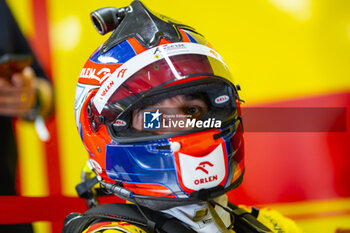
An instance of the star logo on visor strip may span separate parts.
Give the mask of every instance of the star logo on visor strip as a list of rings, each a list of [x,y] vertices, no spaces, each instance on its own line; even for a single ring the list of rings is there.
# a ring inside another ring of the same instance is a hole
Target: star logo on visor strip
[[[151,121],[152,122],[157,119],[158,119],[159,115],[160,117],[162,113],[159,113],[159,109],[158,108],[156,112],[151,114],[153,117]]]

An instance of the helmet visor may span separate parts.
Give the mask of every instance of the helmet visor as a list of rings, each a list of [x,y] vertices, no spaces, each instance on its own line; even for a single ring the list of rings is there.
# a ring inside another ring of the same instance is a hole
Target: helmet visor
[[[116,141],[146,141],[181,135],[200,131],[213,128],[220,128],[232,121],[237,117],[237,108],[234,90],[231,85],[219,79],[215,79],[207,77],[203,77],[203,79],[187,82],[186,85],[170,86],[173,88],[165,88],[161,91],[145,96],[124,111],[108,124],[110,131]]]

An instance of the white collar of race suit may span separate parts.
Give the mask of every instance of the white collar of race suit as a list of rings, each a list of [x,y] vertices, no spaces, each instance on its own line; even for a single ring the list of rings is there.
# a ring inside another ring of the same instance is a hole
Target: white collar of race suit
[[[182,206],[174,207],[170,209],[165,210],[161,211],[171,215],[190,226],[194,231],[201,233],[219,233],[221,232],[208,210],[208,207],[206,203],[199,204],[193,204]],[[215,208],[215,210],[227,228],[231,224],[230,218],[230,214],[217,205]],[[222,196],[215,198],[215,202],[216,202],[223,206],[227,207],[227,195],[222,195]]]

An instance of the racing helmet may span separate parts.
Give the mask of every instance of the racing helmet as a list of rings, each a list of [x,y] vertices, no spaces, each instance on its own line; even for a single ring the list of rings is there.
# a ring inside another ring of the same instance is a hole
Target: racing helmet
[[[77,127],[82,140],[89,154],[88,164],[92,167],[103,187],[122,198],[158,210],[205,201],[221,195],[240,185],[244,172],[244,153],[243,132],[239,99],[236,87],[233,83],[229,69],[222,58],[207,41],[203,36],[190,27],[150,11],[139,1],[134,1],[127,7],[118,9],[114,8],[103,8],[92,13],[92,18],[96,28],[101,34],[112,31],[110,38],[90,56],[81,71],[76,90],[75,103],[75,114]]]

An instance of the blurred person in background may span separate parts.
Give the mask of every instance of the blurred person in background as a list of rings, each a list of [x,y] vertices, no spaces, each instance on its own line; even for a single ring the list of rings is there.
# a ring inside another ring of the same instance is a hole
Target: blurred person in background
[[[2,182],[0,189],[0,195],[16,195],[16,174],[17,152],[14,130],[12,122],[13,118],[18,118],[33,121],[39,116],[45,118],[50,115],[53,105],[53,91],[50,82],[35,57],[29,45],[18,26],[5,1],[0,0],[0,58],[1,60],[0,77],[0,163],[3,167],[0,171]],[[32,228],[30,224],[25,224],[21,225],[0,225],[0,232],[33,232]]]

